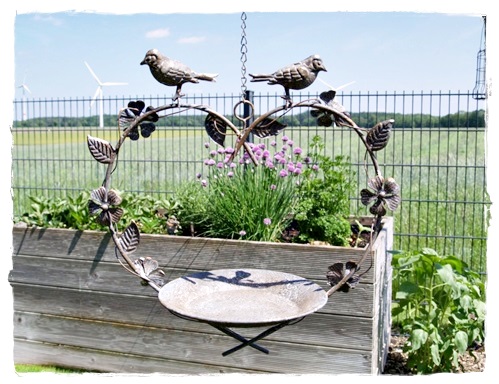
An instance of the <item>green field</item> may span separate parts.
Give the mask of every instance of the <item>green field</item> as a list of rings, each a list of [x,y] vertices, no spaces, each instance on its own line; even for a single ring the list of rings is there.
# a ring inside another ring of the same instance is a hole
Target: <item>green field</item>
[[[470,263],[474,269],[485,271],[485,255],[487,228],[484,212],[489,202],[486,191],[485,174],[485,131],[481,129],[394,129],[388,146],[377,156],[385,177],[394,177],[401,187],[402,204],[394,214],[396,235],[394,248],[407,250],[423,247],[431,247],[444,254],[455,254]],[[29,195],[63,196],[85,190],[89,191],[99,186],[103,180],[106,166],[95,161],[90,154],[86,144],[87,134],[107,140],[113,145],[118,141],[119,132],[115,130],[85,129],[39,129],[13,131],[13,172],[14,214],[18,215],[29,209]],[[126,141],[120,153],[119,165],[113,175],[112,188],[127,192],[140,192],[159,195],[172,192],[178,184],[185,180],[193,180],[197,172],[203,172],[203,161],[209,153],[203,144],[209,140],[203,128],[160,128],[148,139],[141,138],[137,141]],[[284,133],[305,150],[315,134],[325,138],[327,155],[343,155],[349,158],[357,174],[359,190],[366,186],[365,151],[356,134],[346,129],[311,127],[285,129]],[[352,213],[365,214],[366,209],[358,204],[357,196],[352,196]],[[225,145],[232,145],[234,137],[229,135]],[[367,171],[372,178],[372,165]],[[282,134],[273,139],[279,142]],[[212,141],[210,149],[217,149]]]

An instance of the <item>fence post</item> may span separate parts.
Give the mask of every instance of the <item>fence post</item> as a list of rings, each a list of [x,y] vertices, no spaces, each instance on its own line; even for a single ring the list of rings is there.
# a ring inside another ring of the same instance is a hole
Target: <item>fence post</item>
[[[246,124],[247,126],[251,125],[254,120],[254,114],[252,117],[251,115],[252,109],[254,112],[254,108],[250,108],[250,105],[249,105],[245,103],[244,105],[243,116],[245,119],[251,116],[251,118],[248,119]],[[254,104],[254,91],[249,90],[245,90],[245,100],[249,101],[253,106]],[[246,140],[246,141],[252,143],[254,142],[254,137],[252,132],[251,131]]]

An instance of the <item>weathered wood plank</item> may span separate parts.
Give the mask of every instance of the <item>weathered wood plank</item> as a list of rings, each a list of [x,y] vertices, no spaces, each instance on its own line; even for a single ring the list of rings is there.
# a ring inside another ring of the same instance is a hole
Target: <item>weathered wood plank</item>
[[[222,335],[191,333],[175,330],[165,332],[154,327],[140,327],[106,323],[54,316],[40,315],[29,313],[17,313],[15,335],[15,339],[42,341],[53,344],[59,344],[111,353],[122,353],[163,359],[180,360],[203,365],[218,365],[231,368],[245,368],[267,372],[287,373],[291,374],[322,373],[336,374],[345,373],[371,373],[371,352],[296,344],[289,342],[285,343],[268,340],[263,340],[259,343],[270,350],[270,354],[265,354],[248,347],[226,357],[221,356],[222,351],[232,348],[239,343],[233,339]]]
[[[284,244],[231,240],[159,235],[141,235],[141,242],[136,255],[150,256],[157,260],[162,267],[172,267],[178,269],[212,270],[237,267],[271,269],[294,274],[299,269],[302,277],[313,279],[323,278],[329,265],[335,262],[345,262],[351,259],[356,260],[360,259],[365,251],[361,249],[344,247],[314,246],[302,244]],[[13,228],[14,239],[13,246],[14,254],[35,255],[54,255],[54,257],[64,257],[91,260],[97,265],[101,261],[116,260],[115,256],[114,245],[109,234],[100,232],[86,231],[72,231],[73,235],[68,238],[66,230],[24,229]],[[369,268],[363,276],[363,282],[374,283],[375,268]],[[365,262],[365,269],[373,262],[372,257]],[[383,231],[376,246],[384,235]]]
[[[184,320],[173,315],[163,307],[157,299],[134,296],[126,296],[113,294],[52,288],[47,288],[39,286],[15,285],[14,296],[14,308],[16,312],[30,312],[57,316],[78,317],[90,320],[122,323],[131,325],[155,327],[166,330],[176,329],[188,332],[200,332],[211,333],[219,335],[219,331],[204,323]],[[270,336],[270,340],[299,343],[365,350],[370,352],[373,346],[372,329],[372,319],[354,316],[334,315],[318,312],[308,316],[299,323],[284,328]]]
[[[147,296],[157,298],[157,292],[148,286],[141,286],[139,278],[127,273],[117,261],[111,262],[102,262],[97,269],[93,270],[93,263],[80,260],[27,256],[17,255],[13,261],[13,269],[9,276],[10,283],[17,283],[53,287],[132,295]],[[353,315],[365,317],[372,317],[374,295],[372,285],[362,283],[347,293],[338,292],[331,296],[326,305],[320,312]],[[172,279],[194,271],[177,270],[165,269],[166,276]],[[314,281],[326,290],[330,288],[325,279]]]
[[[77,348],[61,344],[56,344],[16,339],[14,347],[14,359],[17,364],[33,364],[76,368],[93,372],[112,373],[124,373],[122,372],[141,374],[161,373],[168,374],[190,374],[188,375],[231,373],[266,373],[260,371],[256,371],[204,364],[194,364],[184,361],[146,357],[135,355]]]

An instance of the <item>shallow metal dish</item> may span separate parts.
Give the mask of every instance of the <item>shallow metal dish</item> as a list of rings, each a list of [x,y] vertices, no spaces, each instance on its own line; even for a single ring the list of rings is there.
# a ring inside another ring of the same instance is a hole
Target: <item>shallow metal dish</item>
[[[298,276],[281,272],[256,269],[222,269],[212,271],[195,273],[175,279],[161,288],[158,295],[160,302],[172,313],[195,320],[221,324],[245,326],[252,326],[272,324],[300,318],[312,313],[323,307],[327,301],[327,292],[317,284]]]

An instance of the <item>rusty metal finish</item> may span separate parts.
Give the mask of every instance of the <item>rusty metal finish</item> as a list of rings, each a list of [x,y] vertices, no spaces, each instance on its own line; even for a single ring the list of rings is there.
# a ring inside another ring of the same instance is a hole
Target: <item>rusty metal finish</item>
[[[199,83],[199,80],[214,82],[218,74],[197,73],[180,61],[174,60],[162,54],[156,49],[151,49],[146,54],[144,58],[140,63],[142,65],[148,65],[153,76],[158,82],[168,86],[176,86],[176,92],[173,100],[175,101],[182,96],[181,91],[182,85],[189,82],[192,83]]]
[[[247,326],[268,325],[296,319],[317,311],[325,305],[327,301],[326,291],[316,284],[304,278],[283,272],[255,269],[224,269],[205,272],[201,272],[178,278],[165,285],[159,292],[159,300],[168,310],[184,317],[200,321],[229,325]]]
[[[316,79],[319,72],[323,71],[327,72],[326,68],[321,57],[316,54],[310,56],[303,60],[284,67],[271,74],[248,74],[252,77],[251,82],[267,82],[267,84],[272,85],[278,84],[284,87],[285,93],[284,99],[286,100],[287,105],[291,105],[290,90],[301,90],[311,85]]]

